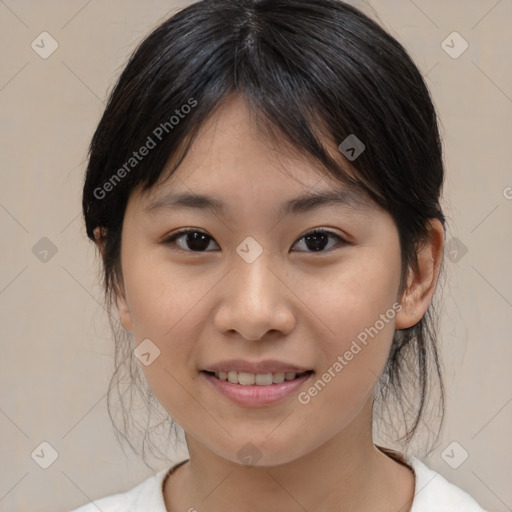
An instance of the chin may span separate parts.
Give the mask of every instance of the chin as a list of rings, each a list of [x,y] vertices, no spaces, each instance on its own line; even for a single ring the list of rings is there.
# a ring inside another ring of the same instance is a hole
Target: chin
[[[247,438],[243,440],[236,440],[234,449],[231,441],[231,449],[227,452],[223,450],[216,453],[220,456],[236,464],[249,467],[273,467],[287,464],[305,455],[303,441],[290,442],[290,438],[277,440],[267,438],[268,434],[262,434],[261,438]]]

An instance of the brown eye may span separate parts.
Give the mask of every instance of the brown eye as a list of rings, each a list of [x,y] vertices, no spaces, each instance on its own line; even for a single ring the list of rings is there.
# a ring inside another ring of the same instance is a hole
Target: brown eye
[[[191,252],[211,252],[206,250],[213,238],[201,231],[197,230],[182,230],[162,242],[165,244],[177,245],[179,249]],[[181,239],[185,240],[181,245],[176,242]]]
[[[328,244],[329,246],[329,238],[338,240],[338,244],[334,245],[344,245],[348,243],[342,238],[338,235],[326,230],[317,229],[308,233],[307,233],[300,238],[298,242],[304,240],[304,244],[309,250],[308,252],[326,252],[325,249]],[[331,246],[329,249],[333,247]]]

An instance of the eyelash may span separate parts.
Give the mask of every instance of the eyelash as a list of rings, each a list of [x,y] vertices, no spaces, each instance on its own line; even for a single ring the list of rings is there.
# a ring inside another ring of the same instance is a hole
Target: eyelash
[[[349,242],[340,236],[329,230],[319,228],[315,228],[314,230],[307,232],[298,239],[294,244],[294,245],[308,236],[319,234],[326,234],[338,240],[338,244],[331,248],[332,249],[317,251],[299,251],[297,252],[322,253],[330,252],[340,245],[342,246],[349,245]],[[201,233],[213,240],[207,233],[198,229],[184,229],[163,240],[162,243],[165,245],[175,245],[176,240],[190,233]],[[211,251],[194,251],[179,247],[176,249],[185,252],[202,254],[201,253],[213,252]]]

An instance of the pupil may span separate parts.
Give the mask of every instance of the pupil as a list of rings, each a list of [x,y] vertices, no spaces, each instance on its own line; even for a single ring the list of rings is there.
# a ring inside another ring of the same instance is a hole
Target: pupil
[[[309,249],[314,251],[318,251],[322,249],[326,246],[327,242],[327,237],[325,233],[317,233],[315,234],[311,234],[306,236],[306,245],[307,243]],[[319,242],[318,238],[323,238],[323,240]],[[310,242],[313,242],[311,246]]]
[[[207,235],[197,232],[187,233],[187,245],[189,249],[196,251],[201,251],[205,250],[208,246],[209,242],[207,239]]]

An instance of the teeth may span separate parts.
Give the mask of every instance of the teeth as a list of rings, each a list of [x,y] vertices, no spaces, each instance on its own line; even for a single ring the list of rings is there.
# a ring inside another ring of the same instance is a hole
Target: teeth
[[[232,371],[226,372],[221,371],[219,372],[214,372],[216,377],[221,380],[228,381],[231,383],[243,385],[252,385],[267,386],[284,382],[285,380],[289,381],[295,379],[299,374],[292,372],[286,372],[288,373],[281,372],[261,374],[255,374],[243,372]]]
[[[278,373],[272,374],[272,382],[275,383],[280,383],[284,381],[285,379],[285,374],[281,372],[282,373]]]

